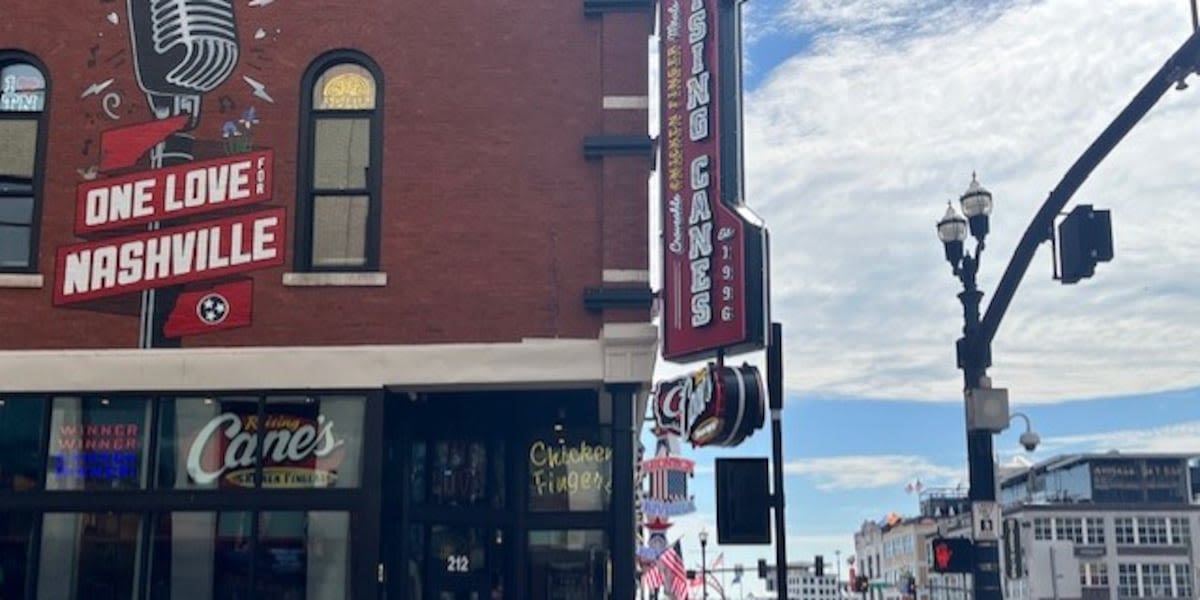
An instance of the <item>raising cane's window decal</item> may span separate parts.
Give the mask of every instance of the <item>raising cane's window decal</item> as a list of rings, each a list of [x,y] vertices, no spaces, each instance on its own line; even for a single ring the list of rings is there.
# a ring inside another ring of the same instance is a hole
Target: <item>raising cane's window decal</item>
[[[261,408],[257,398],[178,398],[163,408],[159,486],[181,489],[316,488],[354,488],[360,484],[364,401],[360,396],[288,396],[269,397]]]

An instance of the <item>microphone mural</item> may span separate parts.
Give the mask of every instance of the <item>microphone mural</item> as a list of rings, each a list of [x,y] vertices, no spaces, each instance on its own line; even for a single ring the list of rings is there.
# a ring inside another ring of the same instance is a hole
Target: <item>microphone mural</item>
[[[104,16],[113,29],[98,37],[121,48],[92,46],[86,69],[108,69],[82,88],[81,101],[100,104],[83,113],[89,130],[106,118],[121,125],[98,130],[99,152],[89,152],[93,139],[84,140],[84,156],[96,161],[77,169],[82,181],[77,188],[75,233],[83,239],[56,249],[54,305],[139,316],[139,347],[178,347],[184,337],[251,325],[253,280],[244,273],[283,264],[286,212],[273,204],[273,151],[253,145],[250,133],[260,122],[253,100],[273,102],[262,83],[242,74],[249,87],[236,88],[242,66],[261,70],[268,40],[263,27],[240,27],[232,0],[127,0],[124,24],[116,11]],[[138,120],[136,98],[122,95],[134,85],[143,93],[147,118]],[[251,3],[252,21],[269,13]],[[201,118],[205,101],[217,120]],[[239,117],[224,114],[239,104],[244,107]],[[251,37],[241,38],[240,31],[254,31]]]
[[[200,119],[201,97],[214,90],[231,76],[238,62],[239,49],[233,5],[230,0],[129,0],[128,5],[135,73],[139,87],[144,91],[155,117],[161,119],[188,114],[187,130],[195,128]],[[191,161],[190,147],[185,146],[169,157]],[[184,141],[189,139],[186,135],[175,134],[169,139]],[[163,162],[168,156],[160,146],[158,159]]]

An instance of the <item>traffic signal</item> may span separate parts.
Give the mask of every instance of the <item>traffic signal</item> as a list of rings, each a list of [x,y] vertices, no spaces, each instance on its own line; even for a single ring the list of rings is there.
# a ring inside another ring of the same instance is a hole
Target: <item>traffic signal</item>
[[[767,579],[767,563],[765,559],[759,559],[757,565],[758,577],[761,579]]]
[[[816,578],[824,578],[824,560],[823,555],[816,555],[814,559],[814,570]]]
[[[1059,237],[1058,241],[1059,257],[1061,264],[1060,279],[1063,284],[1071,284],[1093,276],[1097,262],[1108,262],[1114,257],[1111,224],[1111,215],[1109,210],[1094,210],[1092,205],[1077,205],[1058,226]]]
[[[932,543],[933,571],[940,573],[971,573],[974,562],[974,546],[972,540],[964,538],[935,538]]]
[[[869,590],[869,578],[864,575],[859,575],[854,582],[854,591],[861,592],[865,592]]]
[[[768,463],[767,458],[719,458],[715,460],[716,474],[716,511],[718,542],[723,545],[736,544],[766,544],[771,542],[770,515],[772,501],[769,488]]]

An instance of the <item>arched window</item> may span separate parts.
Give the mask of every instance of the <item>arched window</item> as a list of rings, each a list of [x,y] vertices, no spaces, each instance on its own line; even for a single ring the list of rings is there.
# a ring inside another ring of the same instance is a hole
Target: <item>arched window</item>
[[[379,269],[380,225],[380,198],[382,114],[381,74],[374,62],[360,53],[342,50],[329,53],[316,60],[306,72],[303,85],[302,115],[298,191],[296,271],[370,271]]]
[[[32,57],[21,53],[0,51],[0,273],[31,273],[37,270],[37,247],[41,177],[44,150],[46,105],[48,86],[44,71]]]

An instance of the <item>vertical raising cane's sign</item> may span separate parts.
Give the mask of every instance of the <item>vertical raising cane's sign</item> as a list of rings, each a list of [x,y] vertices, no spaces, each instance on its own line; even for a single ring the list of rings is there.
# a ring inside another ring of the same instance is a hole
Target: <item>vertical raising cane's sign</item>
[[[660,45],[662,184],[663,295],[663,357],[681,363],[713,355],[719,349],[737,352],[762,348],[766,338],[767,313],[765,284],[766,230],[741,200],[740,79],[740,25],[737,0],[661,0]]]

